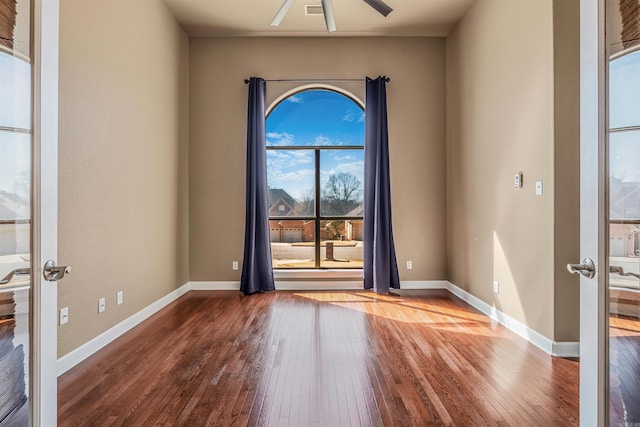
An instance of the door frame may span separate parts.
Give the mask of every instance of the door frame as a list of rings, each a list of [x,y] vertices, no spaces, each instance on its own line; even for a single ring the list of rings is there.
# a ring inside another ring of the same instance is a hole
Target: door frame
[[[609,421],[608,334],[608,260],[607,251],[609,214],[608,209],[608,154],[607,150],[608,126],[608,101],[607,77],[608,63],[606,39],[606,0],[580,0],[580,193],[580,259],[591,258],[595,265],[596,275],[592,280],[581,275],[580,282],[580,426],[607,426]]]
[[[31,373],[30,378],[31,426],[53,426],[57,424],[57,283],[45,281],[43,277],[43,267],[47,259],[57,260],[57,206],[58,190],[57,186],[58,154],[58,68],[59,42],[59,0],[32,0],[32,79],[33,136],[32,191],[32,328]]]

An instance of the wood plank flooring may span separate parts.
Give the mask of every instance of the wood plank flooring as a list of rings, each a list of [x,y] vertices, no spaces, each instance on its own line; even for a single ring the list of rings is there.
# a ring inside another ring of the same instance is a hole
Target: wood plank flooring
[[[232,292],[190,292],[59,378],[59,401],[58,422],[60,426],[414,426],[440,425],[463,426],[578,426],[579,365],[576,361],[551,357],[446,292],[438,291],[402,291],[402,296],[378,295],[368,291],[278,292],[245,296]]]
[[[609,325],[610,339],[609,355],[610,367],[610,427],[625,426],[640,426],[640,384],[638,380],[640,376],[640,323],[637,317],[611,316]]]

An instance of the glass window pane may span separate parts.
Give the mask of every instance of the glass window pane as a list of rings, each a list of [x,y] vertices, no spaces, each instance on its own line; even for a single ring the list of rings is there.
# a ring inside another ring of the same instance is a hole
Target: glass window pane
[[[314,215],[315,205],[315,167],[314,152],[309,150],[267,150],[267,179],[268,189],[269,216],[285,216],[290,217]]]
[[[270,220],[269,222],[272,258],[272,264],[273,268],[315,268],[315,221],[311,220],[296,220],[283,219],[279,220]]]
[[[326,268],[363,268],[363,220],[326,220],[320,222],[321,256],[321,267]]]
[[[364,178],[364,150],[322,150],[320,161],[320,174],[321,192],[320,211],[323,216],[363,216]]]
[[[27,134],[0,131],[0,220],[30,219],[30,193],[31,136]]]
[[[640,219],[640,131],[610,133],[610,218],[615,219]]]
[[[328,90],[307,90],[288,97],[276,106],[269,115],[266,122],[267,138],[267,146],[364,146],[364,113],[360,105],[344,95]]]
[[[0,131],[0,279],[16,268],[28,267],[30,263],[30,193],[31,137],[27,134]]]
[[[31,71],[30,64],[18,58],[0,51],[0,92],[1,96],[0,109],[0,127],[27,129],[31,129],[31,94],[30,90],[31,84]]]
[[[610,128],[616,128],[640,125],[640,77],[640,50],[623,56],[610,62]]]

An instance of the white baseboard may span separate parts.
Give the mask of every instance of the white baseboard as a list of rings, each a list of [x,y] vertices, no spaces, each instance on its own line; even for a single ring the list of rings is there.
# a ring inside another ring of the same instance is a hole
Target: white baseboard
[[[240,291],[240,281],[193,281],[188,283],[189,287],[189,290],[221,290]]]
[[[401,281],[400,286],[400,290],[412,290],[435,289],[448,289],[449,282],[442,280],[434,280],[432,281]]]
[[[189,282],[153,303],[59,359],[57,363],[57,376],[61,375],[86,359],[166,306],[191,290],[228,290],[239,291],[240,282],[231,281],[227,282],[215,282],[195,281]],[[495,320],[516,334],[540,348],[550,355],[560,357],[579,357],[579,342],[557,342],[553,341],[508,315],[493,307],[457,286],[447,281],[401,281],[401,289],[406,290],[431,289],[446,289],[481,312]],[[327,281],[314,280],[285,280],[276,282],[276,289],[281,290],[363,290],[363,282],[358,280]]]
[[[57,375],[59,376],[66,372],[98,351],[151,316],[183,295],[187,293],[190,289],[189,282],[163,297],[106,331],[57,360]]]
[[[565,358],[574,357],[579,357],[580,353],[580,342],[558,342],[554,341],[551,354],[553,356]]]
[[[447,281],[448,284],[447,289],[456,296],[486,315],[493,319],[521,337],[535,345],[550,355],[558,357],[579,357],[579,342],[557,342],[550,339],[510,316],[483,301],[459,287]]]

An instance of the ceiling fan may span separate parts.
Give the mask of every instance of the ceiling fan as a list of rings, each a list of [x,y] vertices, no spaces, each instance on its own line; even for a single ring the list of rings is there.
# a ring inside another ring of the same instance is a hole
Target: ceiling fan
[[[333,10],[332,0],[321,0],[323,12],[328,33],[336,31],[336,27]],[[271,23],[271,26],[279,26],[284,17],[287,13],[295,0],[284,0],[284,1],[280,8],[277,12]],[[381,14],[386,17],[393,9],[381,0],[362,0]]]

